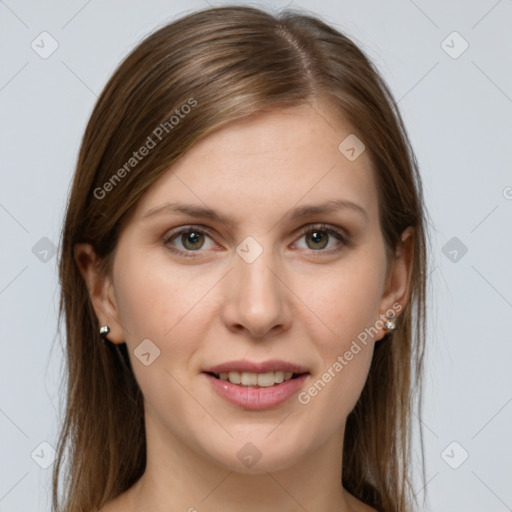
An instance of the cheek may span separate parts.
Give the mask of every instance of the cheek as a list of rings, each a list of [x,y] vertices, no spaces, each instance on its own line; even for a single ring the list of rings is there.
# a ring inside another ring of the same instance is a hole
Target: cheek
[[[117,260],[116,296],[119,316],[126,333],[127,343],[133,344],[142,337],[152,337],[162,342],[178,328],[180,324],[187,320],[187,316],[197,303],[205,292],[201,283],[193,283],[177,268],[170,269],[169,263],[162,257],[152,258],[141,253],[140,255],[126,256]]]
[[[370,254],[365,254],[361,252],[344,260],[338,265],[321,274],[317,273],[305,278],[301,276],[297,283],[298,294],[310,308],[317,318],[316,322],[311,321],[310,325],[321,325],[314,339],[325,340],[322,342],[329,351],[342,351],[346,343],[350,344],[350,340],[355,337],[378,320],[385,276],[385,260]]]
[[[314,332],[310,332],[311,339],[316,340],[316,346],[322,362],[322,367],[318,369],[315,379],[305,392],[300,403],[308,404],[317,409],[320,417],[332,418],[330,425],[332,429],[341,418],[346,418],[355,405],[365,384],[372,360],[374,343],[372,336],[376,334],[372,329],[379,318],[379,307],[382,296],[385,268],[384,252],[381,259],[375,256],[380,254],[377,250],[373,253],[369,251],[364,258],[360,252],[356,258],[344,261],[335,272],[331,271],[329,277],[320,279],[322,286],[312,287],[312,281],[307,283],[309,291],[306,302],[319,319],[309,325],[316,326]],[[321,411],[333,411],[322,415]],[[319,428],[330,427],[318,425]]]
[[[314,374],[305,390],[299,394],[297,398],[310,422],[315,423],[313,430],[323,432],[323,436],[328,437],[344,423],[358,401],[367,379],[373,355],[374,341],[365,331],[367,325],[372,325],[368,311],[368,303],[363,300],[361,302],[349,301],[345,304],[341,302],[337,312],[331,316],[330,320],[334,323],[335,317],[340,319],[335,328],[336,336],[332,334],[315,338],[319,340],[316,347],[321,360],[321,365]]]
[[[116,293],[119,318],[125,332],[127,345],[133,345],[145,338],[160,338],[163,318],[165,310],[165,302],[170,299],[164,295],[162,291],[165,287],[157,276],[157,272],[146,274],[141,266],[136,266],[126,273],[130,276],[129,280],[125,278],[119,280],[117,286],[118,293]],[[172,295],[172,290],[169,291],[168,295]]]
[[[125,256],[117,261],[117,270],[116,295],[119,317],[124,329],[126,343],[132,357],[134,370],[142,388],[149,385],[152,373],[147,373],[135,357],[142,341],[149,339],[156,347],[155,351],[158,355],[154,365],[164,367],[178,379],[188,377],[187,372],[195,373],[197,364],[193,358],[203,340],[207,338],[207,331],[214,307],[211,301],[214,294],[213,288],[219,280],[218,275],[196,274],[193,278],[189,267],[182,269],[175,265],[171,267],[165,256],[157,255],[152,257],[141,253],[137,256]]]
[[[171,409],[177,417],[182,417],[188,410],[181,407],[190,402],[179,383],[186,381],[190,359],[197,348],[193,340],[201,339],[196,330],[195,306],[207,290],[206,286],[190,286],[190,281],[178,272],[169,272],[169,264],[159,259],[136,254],[132,256],[125,256],[116,260],[116,297],[119,318],[122,324],[134,374],[152,414],[168,414]],[[144,353],[149,353],[149,357],[143,357]]]

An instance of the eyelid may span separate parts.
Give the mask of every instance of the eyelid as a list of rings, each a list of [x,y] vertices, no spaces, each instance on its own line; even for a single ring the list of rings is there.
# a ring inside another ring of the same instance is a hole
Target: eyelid
[[[332,256],[337,254],[345,248],[351,245],[349,235],[345,230],[340,227],[338,227],[324,223],[312,223],[300,228],[298,234],[296,235],[296,239],[301,239],[306,234],[318,231],[324,231],[331,237],[338,239],[339,243],[334,247],[324,250],[320,250],[306,249],[309,255],[315,258],[319,258],[327,256]]]
[[[206,226],[193,224],[189,224],[181,226],[168,230],[164,236],[164,241],[167,241],[171,239],[175,236],[187,232],[198,231],[208,235],[208,236],[212,237],[210,229]]]
[[[211,234],[210,230],[205,226],[199,225],[190,224],[182,226],[167,231],[163,238],[163,242],[167,249],[176,254],[186,257],[196,257],[194,253],[205,252],[201,250],[193,251],[185,251],[181,249],[174,247],[170,246],[170,241],[174,238],[184,233],[196,231],[206,235],[214,241],[214,238]]]
[[[350,246],[350,237],[346,230],[336,226],[323,223],[310,223],[298,229],[295,234],[295,241],[306,234],[316,231],[323,231],[336,238],[340,241],[342,247],[336,247],[326,250],[309,250],[310,253],[318,253],[317,256],[333,254],[340,251],[343,246]],[[194,253],[206,252],[200,249],[196,251],[186,251],[170,246],[169,242],[174,238],[184,233],[196,231],[206,235],[216,243],[210,229],[205,226],[192,224],[187,224],[167,231],[163,238],[164,245],[172,252],[187,257],[196,257]]]
[[[349,235],[346,231],[340,227],[324,223],[312,223],[300,228],[297,234],[302,236],[303,235],[315,231],[324,231],[330,234],[333,234],[346,243],[348,243]]]

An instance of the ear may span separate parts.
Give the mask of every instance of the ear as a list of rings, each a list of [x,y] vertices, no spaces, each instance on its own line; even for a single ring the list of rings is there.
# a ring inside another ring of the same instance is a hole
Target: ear
[[[379,318],[385,322],[386,317],[386,312],[390,310],[395,312],[395,320],[405,308],[410,298],[410,283],[411,279],[414,245],[414,230],[411,225],[403,231],[401,238],[401,244],[397,248],[394,256],[391,260],[385,286],[383,295],[381,300],[380,309],[381,314]],[[382,339],[386,333],[385,329],[380,329],[375,341]]]
[[[85,243],[80,243],[74,245],[74,258],[88,290],[90,299],[97,317],[100,326],[107,325],[111,328],[107,339],[113,343],[119,344],[124,342],[124,337],[123,330],[119,321],[117,305],[115,299],[113,285],[111,277],[101,270],[100,260],[96,254],[91,244]]]

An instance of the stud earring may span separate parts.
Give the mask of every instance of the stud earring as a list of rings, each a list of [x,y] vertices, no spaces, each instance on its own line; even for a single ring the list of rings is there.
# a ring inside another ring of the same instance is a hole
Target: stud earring
[[[100,337],[105,341],[108,341],[106,337],[107,337],[110,332],[110,330],[109,326],[105,325],[106,326],[101,326],[99,332]]]
[[[385,329],[387,333],[392,331],[396,329],[396,324],[394,320],[395,316],[394,312],[390,311],[387,316],[387,320],[384,325],[384,329]]]

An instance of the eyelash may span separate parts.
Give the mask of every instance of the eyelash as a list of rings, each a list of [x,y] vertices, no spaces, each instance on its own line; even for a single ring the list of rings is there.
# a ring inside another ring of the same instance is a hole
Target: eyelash
[[[325,224],[319,224],[315,225],[309,225],[300,230],[299,239],[306,235],[317,231],[321,231],[333,236],[341,242],[340,246],[326,250],[308,250],[313,253],[322,253],[314,256],[330,255],[338,253],[343,247],[349,245],[348,237],[341,231]],[[212,238],[210,234],[200,226],[192,225],[188,225],[188,226],[176,229],[166,234],[164,238],[164,245],[172,252],[181,256],[192,258],[197,256],[193,253],[202,252],[200,249],[196,251],[184,251],[171,246],[170,243],[173,239],[182,234],[191,232],[200,233]]]

